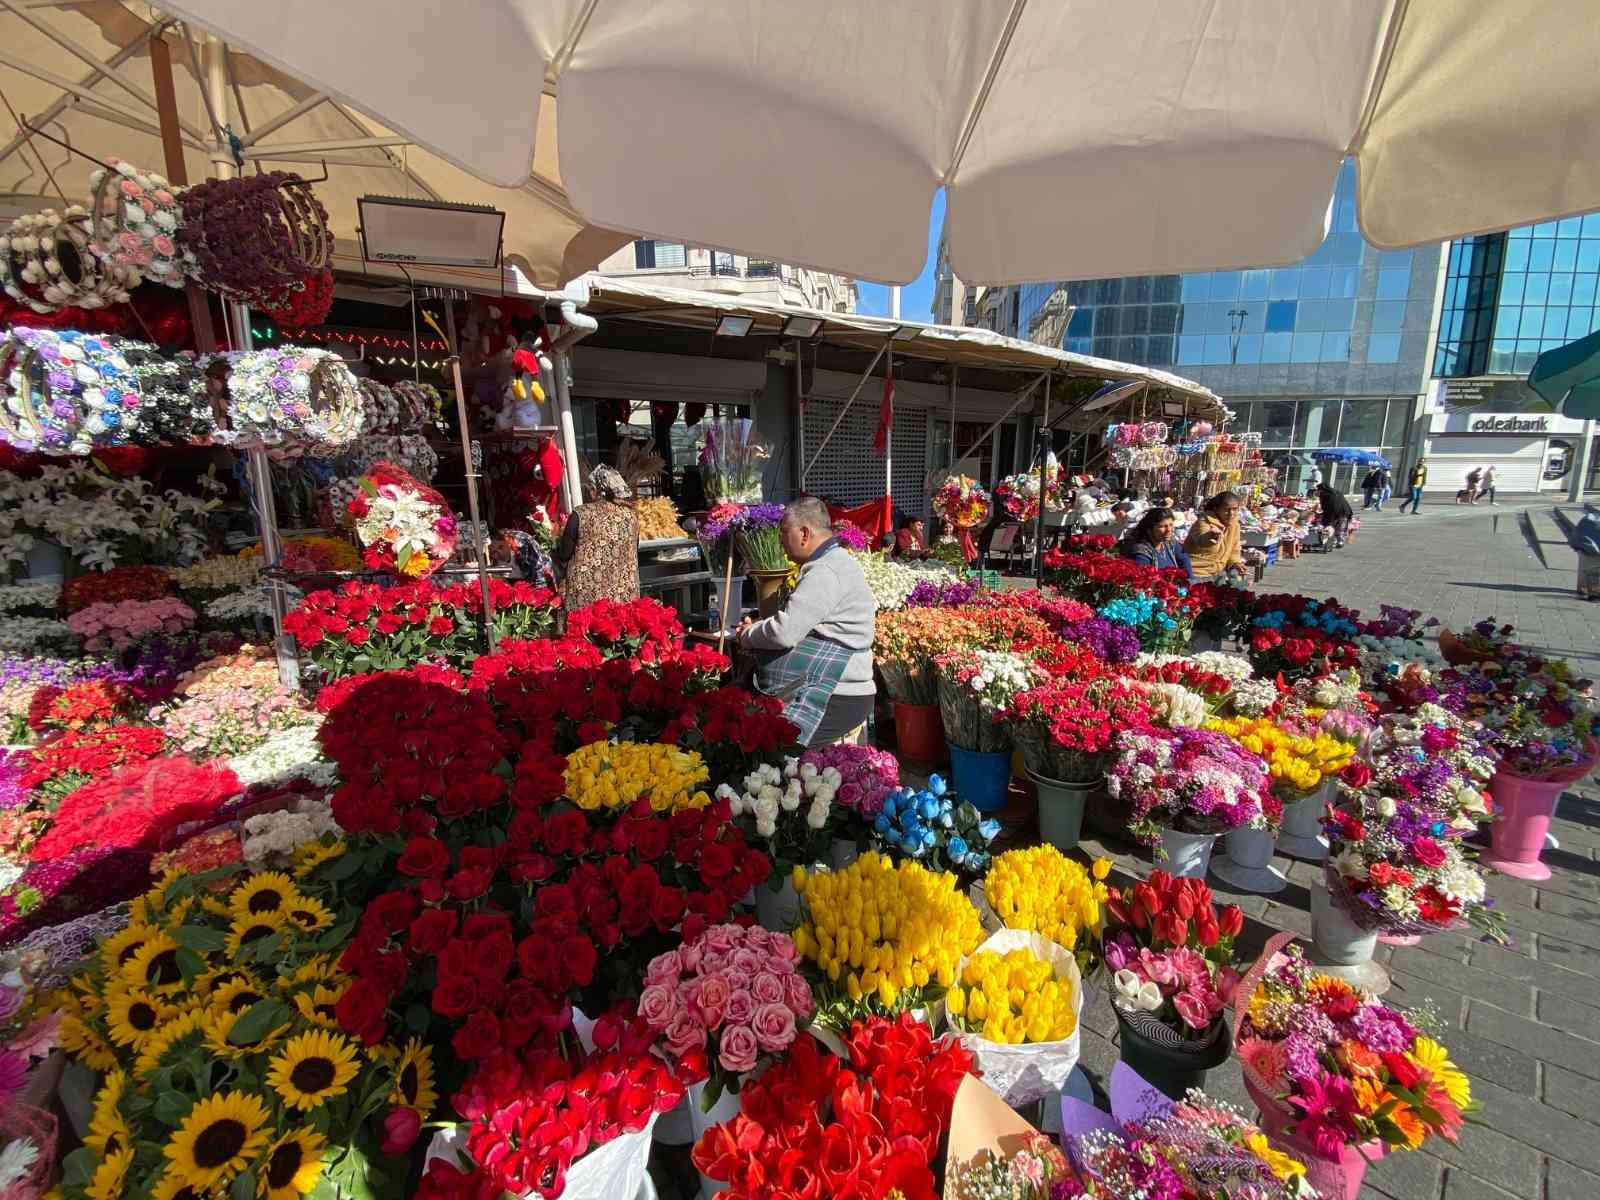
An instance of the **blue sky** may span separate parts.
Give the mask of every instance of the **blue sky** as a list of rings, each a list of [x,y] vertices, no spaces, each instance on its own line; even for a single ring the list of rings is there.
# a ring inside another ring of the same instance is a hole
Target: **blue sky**
[[[929,216],[927,239],[927,256],[921,273],[915,281],[903,288],[901,300],[901,316],[907,319],[927,321],[931,319],[937,246],[945,211],[945,195],[942,188],[935,193]],[[890,287],[860,280],[858,311],[866,315],[889,316],[891,306]]]

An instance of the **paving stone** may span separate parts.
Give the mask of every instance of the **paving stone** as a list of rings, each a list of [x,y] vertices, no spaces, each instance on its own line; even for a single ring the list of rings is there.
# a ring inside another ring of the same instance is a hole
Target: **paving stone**
[[[1485,1123],[1464,1129],[1461,1148],[1441,1148],[1442,1157],[1518,1194],[1532,1196],[1538,1193],[1530,1186],[1520,1189],[1517,1181],[1473,1166],[1472,1159],[1481,1156],[1493,1159],[1505,1148],[1496,1146],[1496,1140],[1510,1141],[1524,1151],[1530,1148],[1592,1172],[1600,1172],[1600,1127],[1560,1110],[1512,1093],[1489,1082],[1473,1079],[1474,1097],[1484,1105],[1477,1119]],[[1459,1159],[1452,1157],[1458,1152],[1465,1156]]]
[[[1363,1194],[1373,1191],[1396,1200],[1432,1200],[1439,1196],[1445,1171],[1444,1163],[1429,1153],[1412,1153],[1388,1155],[1370,1164],[1366,1173]]]
[[[1541,991],[1551,991],[1581,999],[1592,998],[1596,991],[1596,980],[1568,967],[1529,958],[1507,948],[1481,943],[1472,952],[1471,967],[1482,969],[1496,977],[1532,984]]]
[[[1587,950],[1594,959],[1595,965],[1600,966],[1600,922],[1563,915],[1554,911],[1525,908],[1516,904],[1506,904],[1499,909],[1512,929],[1553,937],[1577,950]],[[1540,957],[1548,957],[1541,952]]]
[[[1564,1063],[1594,1078],[1600,1078],[1600,1053],[1596,1053],[1594,1044],[1479,1001],[1469,1001],[1466,1030],[1470,1033],[1522,1052],[1526,1055],[1549,1062]]]
[[[1600,949],[1592,948],[1586,944],[1581,945],[1568,940],[1541,932],[1538,936],[1536,956],[1540,961],[1563,967],[1594,977],[1600,977]]]
[[[1537,1016],[1542,1023],[1595,1043],[1600,1043],[1600,1008],[1554,993],[1545,992],[1538,995]],[[1600,1002],[1600,990],[1591,998]],[[1600,1045],[1593,1052],[1600,1056]]]
[[[1443,1190],[1443,1200],[1525,1200],[1513,1195],[1458,1168],[1450,1168],[1445,1175]]]
[[[1538,1067],[1534,1058],[1519,1049],[1510,1048],[1462,1029],[1453,1029],[1446,1040],[1453,1059],[1471,1077],[1475,1086],[1478,1080],[1488,1080],[1511,1092],[1530,1097],[1538,1095]]]
[[[1464,1130],[1459,1145],[1453,1146],[1439,1138],[1427,1143],[1448,1167],[1465,1172],[1524,1198],[1537,1197],[1543,1166],[1543,1157],[1538,1150],[1520,1137],[1502,1131],[1501,1114],[1497,1111],[1479,1115],[1492,1127],[1470,1126]]]
[[[1544,1200],[1593,1200],[1600,1195],[1600,1175],[1594,1174],[1557,1159],[1551,1159],[1548,1165]]]
[[[1404,983],[1408,1002],[1413,992],[1426,997],[1431,991],[1436,995],[1453,994],[1479,999],[1524,1016],[1535,1015],[1533,985],[1519,980],[1507,978],[1440,956],[1407,955],[1401,950],[1391,963],[1391,974]]]

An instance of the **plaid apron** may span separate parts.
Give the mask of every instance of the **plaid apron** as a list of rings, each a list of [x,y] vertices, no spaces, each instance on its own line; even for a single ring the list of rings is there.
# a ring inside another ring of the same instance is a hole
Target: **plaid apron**
[[[754,679],[756,690],[783,701],[785,717],[800,729],[798,742],[807,746],[817,732],[830,699],[854,651],[838,642],[815,635],[808,635],[792,650],[760,653]]]

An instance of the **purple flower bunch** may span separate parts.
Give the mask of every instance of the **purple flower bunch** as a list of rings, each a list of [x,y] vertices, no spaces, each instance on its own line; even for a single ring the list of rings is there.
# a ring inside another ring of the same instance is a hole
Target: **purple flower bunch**
[[[976,582],[961,580],[944,580],[928,578],[917,581],[908,595],[904,606],[908,608],[961,606],[971,603],[978,594],[979,588]]]
[[[799,759],[802,769],[809,763],[820,773],[831,767],[839,772],[840,781],[833,800],[836,804],[856,812],[869,821],[883,810],[887,797],[900,786],[899,765],[895,756],[890,752],[869,746],[846,744],[835,744],[807,750]]]
[[[1141,652],[1142,647],[1137,631],[1134,627],[1098,616],[1062,623],[1058,633],[1063,639],[1081,645],[1102,661],[1113,664],[1132,662]]]
[[[79,914],[92,912],[134,896],[147,887],[151,855],[146,851],[117,847],[92,847],[31,865],[0,899],[0,946],[8,945],[37,928],[57,924]]]
[[[833,528],[833,536],[840,544],[849,550],[860,552],[870,549],[871,539],[865,531],[848,521],[838,523]]]
[[[1197,834],[1220,833],[1258,821],[1262,815],[1262,798],[1272,783],[1264,760],[1224,734],[1202,728],[1123,730],[1114,744],[1114,758],[1107,777],[1109,795],[1130,807],[1129,831],[1147,845],[1159,846],[1162,828]]]

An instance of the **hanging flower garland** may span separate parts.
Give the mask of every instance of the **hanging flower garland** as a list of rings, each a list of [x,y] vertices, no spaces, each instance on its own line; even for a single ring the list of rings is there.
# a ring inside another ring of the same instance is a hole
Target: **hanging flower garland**
[[[0,347],[0,395],[0,434],[21,449],[37,449],[45,453],[83,455],[98,446],[114,446],[126,443],[137,426],[142,402],[137,378],[110,338],[67,330],[38,330],[15,326]]]
[[[74,204],[61,213],[50,209],[16,218],[0,241],[0,283],[9,295],[43,316],[68,306],[92,310],[128,301],[131,288],[139,282],[136,272],[101,262],[90,249],[93,238],[93,223],[86,208]]]
[[[400,413],[400,405],[394,391],[382,382],[370,378],[358,380],[363,402],[363,433],[385,432],[397,426]]]
[[[147,173],[124,161],[112,160],[112,170],[98,169],[90,175],[93,239],[88,247],[107,268],[126,272],[134,285],[144,280],[175,288],[183,287],[194,266],[193,257],[180,247],[177,238],[184,217],[176,189],[161,174]]]
[[[296,347],[281,348],[216,356],[205,364],[206,371],[225,373],[227,430],[217,438],[238,445],[276,446],[292,451],[310,448],[335,448],[348,444],[360,433],[362,413],[361,393],[351,372],[340,357],[327,351]]]
[[[115,337],[106,339],[120,351],[134,377],[143,399],[140,424],[142,430],[151,431],[157,440],[175,443],[205,442],[216,432],[216,416],[203,371],[192,354],[170,358],[148,343]]]
[[[329,266],[333,242],[326,211],[300,176],[282,171],[226,180],[209,180],[184,192],[184,222],[180,230],[180,244],[195,256],[197,277],[205,287],[263,310],[282,309],[294,294],[305,290],[307,277],[319,274]]]
[[[400,407],[399,427],[404,430],[422,429],[429,421],[442,420],[443,403],[439,390],[432,385],[424,382],[403,380],[394,384],[391,389]]]

